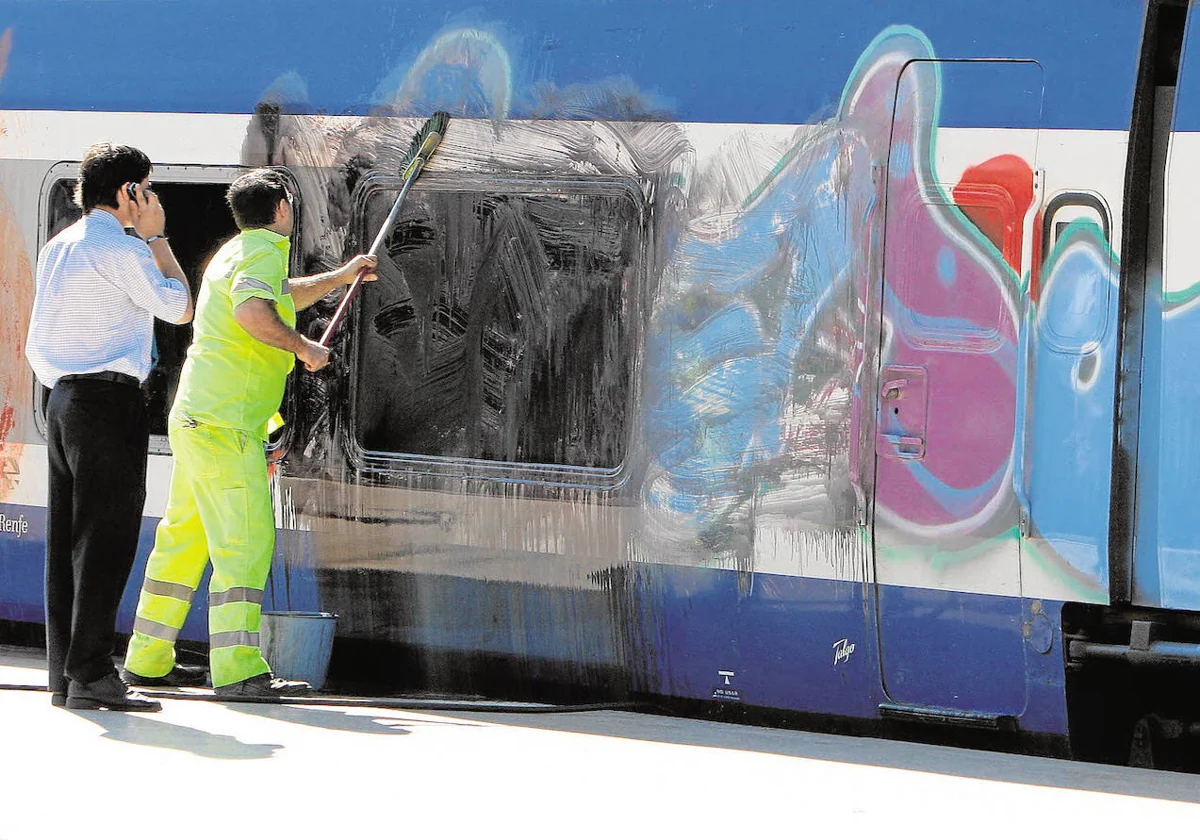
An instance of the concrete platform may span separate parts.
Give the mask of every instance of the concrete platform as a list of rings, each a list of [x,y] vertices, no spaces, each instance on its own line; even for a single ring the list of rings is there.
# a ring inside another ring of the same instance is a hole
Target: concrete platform
[[[239,837],[334,838],[611,838],[898,837],[1105,836],[1124,830],[1182,836],[1200,822],[1200,777],[879,740],[835,736],[618,712],[540,715],[412,712],[383,709],[260,705],[168,700],[161,714],[77,712],[52,707],[45,692],[0,690],[0,840]],[[40,659],[26,650],[0,648],[0,684],[45,684]]]

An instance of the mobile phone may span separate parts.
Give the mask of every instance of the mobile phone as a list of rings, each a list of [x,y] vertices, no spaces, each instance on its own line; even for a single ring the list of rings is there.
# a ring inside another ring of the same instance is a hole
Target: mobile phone
[[[132,183],[128,183],[125,188],[129,198],[135,202],[137,201],[136,185]]]

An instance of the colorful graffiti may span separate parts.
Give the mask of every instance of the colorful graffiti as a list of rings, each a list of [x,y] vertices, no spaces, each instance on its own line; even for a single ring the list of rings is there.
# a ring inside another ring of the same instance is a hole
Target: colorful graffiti
[[[20,461],[24,447],[23,443],[10,442],[10,436],[23,413],[18,411],[32,390],[32,373],[23,358],[28,319],[32,306],[33,274],[26,244],[8,197],[0,189],[0,290],[7,302],[0,317],[0,347],[16,355],[17,363],[3,366],[0,370],[0,489],[0,502],[8,499],[20,478]],[[3,78],[13,44],[13,30],[8,28],[0,38],[0,79]],[[0,122],[0,133],[8,129]]]
[[[1034,200],[1032,159],[1001,154],[968,166],[951,188],[938,176],[936,142],[943,70],[922,33],[898,26],[878,36],[853,71],[834,118],[799,130],[773,164],[748,158],[763,151],[743,136],[732,138],[683,187],[689,196],[723,196],[689,218],[670,257],[648,337],[646,437],[651,458],[643,493],[653,524],[644,536],[656,556],[688,556],[753,568],[757,516],[782,513],[799,529],[853,528],[872,494],[876,518],[928,559],[976,556],[986,540],[1015,538],[1018,510],[1033,500],[1033,526],[1058,577],[1075,581],[1094,598],[1104,585],[1107,505],[1099,496],[1075,507],[1056,483],[1086,480],[1098,495],[1107,488],[1106,415],[1111,420],[1113,322],[1096,277],[1116,278],[1113,260],[1098,230],[1081,227],[1064,232],[1045,261],[1041,324],[1073,318],[1097,338],[1068,360],[1077,374],[1067,391],[1052,381],[1064,357],[1035,336],[1035,355],[1026,362],[1018,338],[1027,303],[1022,275],[1027,269],[1025,219]],[[1062,448],[1063,420],[1082,410],[1095,421],[1072,429],[1089,447]],[[1026,437],[1036,442],[1038,470],[1014,474],[1014,452]],[[1037,415],[1018,417],[1019,380],[1037,381]],[[745,173],[765,170],[762,180],[751,182]],[[1014,481],[1034,484],[1014,492]]]
[[[1107,598],[1109,502],[1112,468],[1113,391],[1116,373],[1116,286],[1120,268],[1100,228],[1092,222],[1074,222],[1062,233],[1046,262],[1039,298],[1030,304],[1023,329],[1022,403],[1018,441],[1029,441],[1013,457],[1018,469],[1013,483],[1030,513],[1033,536],[1029,549],[1040,560],[1046,550],[1059,561],[1056,567],[1077,586],[1079,595],[1090,599]]]
[[[1114,263],[1098,230],[1059,231],[1050,255],[1028,236],[1037,142],[978,158],[946,179],[938,149],[943,91],[965,69],[940,62],[923,32],[892,26],[873,40],[853,66],[832,117],[781,134],[748,127],[725,131],[714,145],[706,128],[669,122],[669,102],[622,77],[562,86],[532,77],[514,58],[502,25],[448,26],[377,84],[369,117],[291,116],[306,109],[306,82],[291,73],[268,88],[242,148],[245,164],[284,163],[297,175],[308,215],[301,244],[307,271],[333,265],[354,237],[355,189],[363,176],[396,169],[417,115],[442,107],[459,117],[432,168],[482,195],[514,176],[622,177],[637,185],[654,226],[643,263],[624,262],[629,243],[603,258],[638,274],[647,288],[640,379],[623,392],[619,330],[595,347],[610,363],[588,388],[606,397],[611,434],[622,403],[636,404],[636,435],[622,465],[640,487],[641,521],[631,532],[631,554],[682,563],[809,573],[810,559],[850,553],[827,574],[869,578],[872,520],[889,531],[873,548],[944,565],[1015,543],[1019,518],[1027,518],[1031,554],[1054,577],[1095,596],[1103,589],[1106,513],[1099,496],[1080,509],[1060,504],[1055,482],[1069,476],[1100,488],[1110,466],[1103,456],[1061,470],[1063,426],[1072,411],[1089,411],[1096,427],[1073,427],[1099,454],[1111,373],[1112,319],[1097,310],[1076,311],[1097,271]],[[444,445],[467,428],[503,428],[505,414],[534,416],[532,358],[563,355],[534,337],[583,314],[555,314],[548,290],[560,282],[496,263],[501,292],[453,301],[427,284],[438,236],[416,233],[446,228],[447,199],[415,198],[401,220],[403,230],[366,343],[376,368],[360,412],[377,448],[520,461],[520,443]],[[344,403],[351,372],[341,358],[324,376],[301,379],[299,439],[291,473],[337,474],[331,407]],[[481,211],[477,253],[452,256],[470,276],[484,277],[480,259],[508,259],[495,242],[519,229],[535,263],[554,264],[562,233],[588,224],[524,215],[539,204],[524,200]],[[468,419],[474,408],[448,411],[437,383],[463,381],[475,353],[483,370],[478,388],[508,397],[463,397],[493,419]],[[1033,63],[970,67],[987,85],[1040,91]],[[1070,356],[1044,338],[1064,318],[1082,318],[1100,343]],[[1030,302],[1028,272],[1039,261],[1043,297]],[[1050,382],[1068,362],[1076,376],[1069,392]],[[490,350],[469,336],[474,322],[490,324]],[[418,427],[444,443],[415,445],[406,430]],[[438,382],[421,383],[408,371],[413,360]],[[329,307],[318,306],[312,328],[320,327]],[[571,249],[596,251],[581,238]],[[520,314],[523,299],[540,312]],[[547,450],[545,461],[571,460]]]
[[[1196,444],[1196,419],[1200,404],[1200,283],[1196,283],[1190,230],[1182,240],[1168,238],[1168,262],[1164,269],[1162,296],[1147,295],[1144,338],[1141,431],[1138,454],[1138,543],[1134,574],[1134,595],[1141,603],[1193,610],[1200,609],[1200,532],[1194,525],[1195,482],[1200,459]],[[1171,189],[1194,193],[1194,188],[1186,178]],[[1185,228],[1191,218],[1185,215],[1179,222]]]

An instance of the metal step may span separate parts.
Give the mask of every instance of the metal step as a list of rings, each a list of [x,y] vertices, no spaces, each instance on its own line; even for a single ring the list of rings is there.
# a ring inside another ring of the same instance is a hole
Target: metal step
[[[1014,715],[953,709],[940,707],[891,703],[881,703],[878,707],[881,718],[916,723],[963,727],[1005,732],[1014,732],[1018,730],[1018,721]]]

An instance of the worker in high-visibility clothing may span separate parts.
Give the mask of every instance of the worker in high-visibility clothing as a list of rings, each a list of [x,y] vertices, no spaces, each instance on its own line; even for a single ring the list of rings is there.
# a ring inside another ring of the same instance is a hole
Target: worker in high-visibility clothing
[[[274,550],[275,532],[264,445],[278,414],[287,377],[298,359],[312,372],[328,364],[329,350],[295,331],[296,313],[365,271],[367,280],[375,279],[376,258],[361,254],[330,273],[288,280],[287,273],[294,220],[293,196],[281,172],[258,168],[240,176],[229,188],[226,199],[241,232],[221,247],[205,271],[194,318],[194,332],[167,425],[174,463],[167,505],[146,570],[122,676],[131,684],[159,684],[175,669],[175,643],[208,560],[213,564],[209,593],[210,669],[213,687],[219,696],[296,696],[310,691],[308,683],[274,678],[259,646],[262,597]]]

